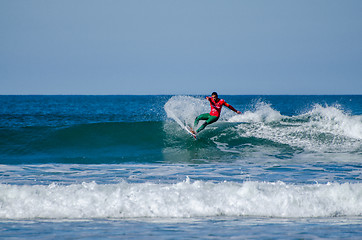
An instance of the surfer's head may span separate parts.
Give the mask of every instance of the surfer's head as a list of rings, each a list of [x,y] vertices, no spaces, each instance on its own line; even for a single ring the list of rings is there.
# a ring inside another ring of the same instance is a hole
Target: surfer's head
[[[213,92],[211,95],[211,96],[214,100],[218,99],[218,95],[217,92]]]

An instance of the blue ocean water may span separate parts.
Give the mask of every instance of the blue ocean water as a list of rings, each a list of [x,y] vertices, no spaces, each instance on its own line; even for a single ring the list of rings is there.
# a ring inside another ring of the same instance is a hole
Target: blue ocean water
[[[14,239],[81,238],[89,239],[110,238],[144,239],[243,238],[314,239],[318,238],[361,239],[362,229],[362,96],[221,96],[243,114],[238,115],[224,107],[219,121],[209,126],[199,134],[196,141],[183,129],[183,125],[191,125],[198,114],[209,112],[209,105],[203,96],[0,96],[0,238]]]

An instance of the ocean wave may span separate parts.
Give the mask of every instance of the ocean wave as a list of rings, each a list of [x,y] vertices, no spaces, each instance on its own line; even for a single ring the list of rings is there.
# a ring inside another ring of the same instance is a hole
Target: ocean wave
[[[307,184],[300,185],[288,184],[281,182],[246,182],[242,183],[193,181],[186,179],[185,181],[174,184],[132,183],[123,182],[108,185],[91,182],[79,184],[65,185],[50,184],[46,186],[42,185],[10,185],[0,184],[0,219],[74,219],[107,218],[180,218],[218,216],[247,216],[270,217],[312,217],[362,216],[362,184],[358,183],[353,184],[349,183]]]
[[[76,124],[68,126],[38,126],[7,128],[0,128],[0,163],[6,164],[29,163],[48,163],[52,162],[67,163],[111,163],[134,162],[188,162],[196,160],[206,161],[226,161],[256,156],[263,156],[281,158],[290,158],[299,154],[310,153],[331,154],[348,154],[343,158],[354,159],[359,158],[362,151],[362,115],[350,115],[338,106],[328,106],[316,105],[310,110],[294,116],[287,116],[283,115],[269,104],[259,101],[241,114],[237,115],[231,111],[224,110],[219,121],[209,126],[200,133],[197,142],[182,128],[186,125],[193,125],[194,118],[199,114],[209,110],[207,102],[199,98],[187,96],[174,96],[169,99],[164,106],[168,119],[164,121],[118,122],[104,122],[81,124]]]

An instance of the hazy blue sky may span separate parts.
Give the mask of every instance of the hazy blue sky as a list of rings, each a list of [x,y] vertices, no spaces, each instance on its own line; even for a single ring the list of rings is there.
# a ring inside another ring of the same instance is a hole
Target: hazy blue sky
[[[222,0],[218,1],[206,0],[175,1],[171,0],[131,0],[127,1],[117,0],[63,0],[59,1],[45,0],[0,0],[0,94],[203,94],[217,91],[222,94],[362,94],[362,0],[260,0],[240,1]]]

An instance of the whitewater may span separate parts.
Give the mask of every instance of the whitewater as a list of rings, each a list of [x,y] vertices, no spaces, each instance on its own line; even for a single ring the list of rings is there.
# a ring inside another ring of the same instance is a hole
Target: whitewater
[[[163,235],[163,239],[208,238],[276,238],[280,239],[301,238],[359,239],[362,225],[362,96],[221,96],[243,114],[238,115],[224,107],[219,120],[202,131],[196,140],[183,129],[185,125],[193,126],[195,117],[211,110],[205,96],[0,96],[0,238],[41,238],[82,236],[91,239],[97,239],[111,232],[110,238],[146,239]]]
[[[342,216],[347,217],[362,216],[362,184],[336,183],[305,185],[294,185],[281,182],[248,182],[240,183],[226,182],[216,183],[201,181],[192,182],[188,177],[187,180],[174,184],[162,184],[146,183],[140,184],[123,182],[116,184],[103,185],[92,182],[79,184],[63,185],[51,184],[47,186],[22,186],[0,185],[1,197],[1,204],[0,219],[59,219],[110,218],[183,218],[198,217],[235,216],[282,217],[333,217]]]

